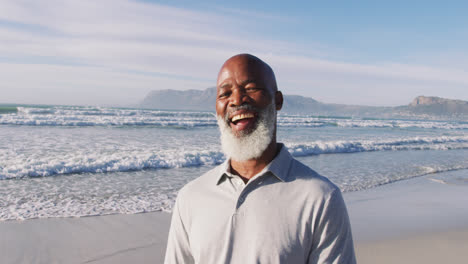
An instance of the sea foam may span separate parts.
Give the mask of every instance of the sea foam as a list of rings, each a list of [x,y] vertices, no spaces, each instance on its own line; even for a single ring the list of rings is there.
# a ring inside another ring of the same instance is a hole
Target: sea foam
[[[320,141],[304,143],[287,143],[288,148],[293,156],[303,156],[324,154],[341,153],[367,152],[372,151],[388,151],[411,150],[438,150],[461,149],[468,148],[468,136],[443,136],[439,137],[419,137],[398,139],[386,140],[372,140],[350,141],[343,140],[331,141]]]
[[[67,126],[71,127],[94,126],[149,126],[182,128],[205,127],[216,127],[215,113],[209,112],[167,111],[143,109],[131,109],[96,107],[62,106],[38,107],[25,107],[17,107],[17,111],[8,111],[0,112],[0,125],[31,126]],[[281,127],[303,127],[307,128],[322,127],[367,128],[391,128],[406,129],[419,128],[428,129],[461,130],[468,129],[468,123],[457,121],[433,121],[411,120],[376,119],[331,117],[299,116],[280,113],[278,119],[278,125]]]
[[[132,171],[148,169],[163,169],[221,164],[225,159],[225,155],[216,146],[211,149],[186,151],[174,150],[156,151],[149,149],[128,150],[124,148],[106,152],[84,152],[80,150],[70,153],[34,158],[26,158],[22,155],[13,158],[14,153],[0,152],[0,159],[3,155],[3,164],[0,168],[0,179],[59,175],[60,174],[87,173],[98,173]],[[289,142],[285,143],[292,155],[296,157],[325,154],[382,151],[425,150],[435,150],[468,149],[468,136],[442,136],[440,137],[424,137],[402,138],[387,140],[372,140],[350,141],[341,140],[333,141]]]

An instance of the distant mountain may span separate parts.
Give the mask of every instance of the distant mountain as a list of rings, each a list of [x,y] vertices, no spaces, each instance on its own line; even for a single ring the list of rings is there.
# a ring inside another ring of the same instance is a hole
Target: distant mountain
[[[434,97],[418,96],[410,103],[407,109],[413,113],[435,115],[441,116],[445,115],[449,115],[462,116],[468,114],[468,103],[467,101],[447,99],[438,97]]]
[[[396,118],[420,118],[435,119],[439,118],[468,119],[468,101],[446,99],[437,97],[418,96],[408,105],[393,107],[361,106],[357,105],[333,104],[322,103],[311,98],[297,95],[284,95],[284,102],[282,112],[293,114],[303,114],[333,116],[348,116],[371,117]],[[167,110],[184,110],[207,111],[214,111],[214,106],[216,98],[216,88],[212,87],[204,90],[187,90],[183,91],[175,90],[160,90],[152,91],[140,102],[140,107],[145,108]]]
[[[293,114],[310,114],[315,115],[338,116],[373,116],[377,113],[380,115],[390,111],[391,107],[384,107],[362,106],[355,105],[333,104],[322,103],[311,98],[295,95],[284,95],[284,102],[282,111]]]

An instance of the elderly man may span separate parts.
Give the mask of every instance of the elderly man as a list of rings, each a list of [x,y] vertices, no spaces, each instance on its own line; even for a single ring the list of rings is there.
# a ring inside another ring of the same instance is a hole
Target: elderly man
[[[283,100],[282,93],[278,91],[274,74],[271,68],[257,57],[247,54],[241,54],[230,58],[224,64],[218,74],[216,108],[218,123],[221,133],[222,148],[228,158],[224,163],[191,182],[181,189],[174,207],[165,260],[165,264],[180,263],[198,263],[203,264],[236,263],[240,264],[261,263],[269,264],[276,263],[294,264],[301,263],[355,263],[355,258],[350,226],[346,208],[339,189],[327,179],[293,158],[283,144],[276,142],[276,123],[277,111],[282,108]]]

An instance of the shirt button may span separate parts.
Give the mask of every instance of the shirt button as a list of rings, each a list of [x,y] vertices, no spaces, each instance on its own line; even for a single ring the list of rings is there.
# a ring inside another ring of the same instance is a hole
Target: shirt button
[[[245,201],[244,197],[241,196],[239,199],[239,202],[242,203]]]

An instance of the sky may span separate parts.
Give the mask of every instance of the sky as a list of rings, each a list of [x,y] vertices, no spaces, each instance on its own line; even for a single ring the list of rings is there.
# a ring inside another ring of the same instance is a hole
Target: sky
[[[227,58],[239,53],[251,53],[268,63],[275,71],[279,89],[285,94],[304,95],[326,103],[386,106],[406,105],[419,95],[468,100],[468,1],[262,1],[242,0],[238,1],[138,0],[0,0],[0,103],[123,106],[137,105],[150,90],[171,89],[184,90],[213,88],[220,67]]]

